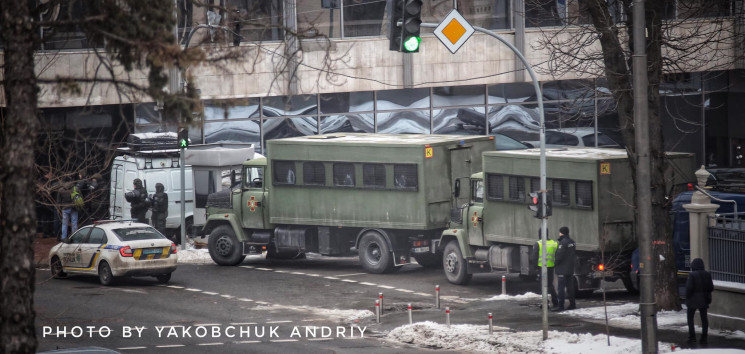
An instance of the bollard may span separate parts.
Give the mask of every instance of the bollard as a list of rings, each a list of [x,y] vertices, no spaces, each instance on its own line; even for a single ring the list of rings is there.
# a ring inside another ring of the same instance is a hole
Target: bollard
[[[383,311],[384,302],[383,299],[383,293],[381,292],[380,294],[379,292],[380,309],[381,315]]]
[[[492,335],[493,333],[493,318],[492,313],[488,313],[489,330],[489,334]]]
[[[375,306],[376,308],[376,313],[377,323],[380,323],[381,315],[380,300],[376,300]]]
[[[413,324],[412,307],[412,306],[409,302],[407,309],[408,307],[408,310],[409,324]]]
[[[439,285],[436,285],[435,290],[435,296],[436,304],[435,304],[437,309],[441,308],[440,307],[440,289]]]
[[[449,307],[444,308],[446,309],[445,314],[446,312],[446,324],[449,328],[450,324],[450,311]]]
[[[506,276],[502,275],[502,295],[506,295]]]

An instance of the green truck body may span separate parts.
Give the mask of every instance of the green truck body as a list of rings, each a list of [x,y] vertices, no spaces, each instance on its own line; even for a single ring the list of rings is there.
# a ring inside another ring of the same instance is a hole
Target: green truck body
[[[552,200],[552,216],[548,217],[548,234],[551,239],[558,240],[558,229],[563,226],[569,227],[571,237],[576,243],[578,260],[574,270],[580,291],[597,289],[601,277],[610,280],[623,279],[630,289],[634,284],[629,273],[632,252],[638,247],[634,227],[634,192],[631,168],[625,150],[612,149],[565,148],[546,150],[547,197]],[[444,253],[445,272],[451,282],[465,285],[473,273],[497,270],[504,270],[533,278],[538,267],[529,260],[530,249],[537,242],[541,222],[529,208],[529,193],[540,190],[540,149],[486,152],[483,157],[483,170],[470,178],[470,195],[461,195],[465,201],[448,229],[444,232],[439,244]],[[685,153],[668,153],[670,163],[666,173],[669,184],[679,187],[695,180],[693,155]],[[605,265],[605,271],[599,272],[599,264]]]
[[[242,186],[232,191],[210,195],[208,203],[208,220],[203,232],[210,235],[208,243],[211,256],[218,264],[230,265],[239,263],[244,255],[266,250],[268,257],[283,258],[297,257],[309,252],[332,256],[347,256],[358,251],[363,267],[370,272],[382,273],[409,262],[413,255],[421,265],[437,265],[442,260],[431,251],[432,240],[437,240],[448,225],[455,201],[451,188],[456,180],[468,177],[481,169],[482,152],[495,149],[495,142],[487,136],[361,134],[341,133],[334,134],[271,140],[267,142],[267,158],[246,161],[242,175]]]

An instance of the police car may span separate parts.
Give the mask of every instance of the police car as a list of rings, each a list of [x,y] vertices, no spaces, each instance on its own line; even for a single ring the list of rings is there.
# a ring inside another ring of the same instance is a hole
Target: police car
[[[132,276],[155,276],[160,283],[167,283],[171,277],[171,273],[177,269],[177,246],[148,224],[139,223],[135,221],[123,221],[113,220],[96,222],[92,225],[82,227],[65,240],[52,248],[49,255],[52,277],[61,278],[69,274],[80,274],[97,275],[102,285],[111,285],[117,277]]]

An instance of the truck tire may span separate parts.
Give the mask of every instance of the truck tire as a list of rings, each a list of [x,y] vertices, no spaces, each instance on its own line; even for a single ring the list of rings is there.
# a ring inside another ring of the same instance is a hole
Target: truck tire
[[[444,250],[442,259],[444,271],[447,278],[450,283],[458,285],[465,285],[469,283],[473,275],[467,273],[467,266],[463,257],[457,240],[451,240],[446,246]]]
[[[628,292],[628,293],[633,295],[639,293],[638,281],[638,277],[636,276],[632,277],[631,273],[629,273],[621,277],[624,286]]]
[[[414,257],[418,264],[426,268],[440,268],[443,264],[442,259],[443,255],[439,252],[435,253],[419,254]]]
[[[208,244],[208,248],[210,256],[216,264],[223,266],[233,266],[239,264],[245,259],[245,255],[242,256],[241,245],[238,241],[232,228],[230,225],[221,225],[214,229],[210,234]]]
[[[361,265],[367,272],[372,273],[379,274],[391,272],[395,268],[391,251],[384,237],[378,233],[373,231],[367,231],[362,237],[360,241],[359,256]]]

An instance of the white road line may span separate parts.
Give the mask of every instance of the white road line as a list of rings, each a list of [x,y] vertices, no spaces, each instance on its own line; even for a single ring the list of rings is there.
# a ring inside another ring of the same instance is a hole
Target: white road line
[[[250,344],[261,343],[261,341],[237,341],[232,343],[239,344]]]
[[[414,291],[405,289],[395,288],[394,290],[401,292],[410,293],[414,293]]]
[[[241,267],[249,269],[253,269],[257,267],[253,266],[245,265],[247,266],[239,266]]]
[[[333,340],[333,338],[309,338],[306,340],[311,341],[326,341]]]
[[[276,321],[268,321],[264,323],[269,324],[287,323],[291,323],[293,321],[287,320],[278,320]]]
[[[255,269],[259,270],[268,271],[272,271],[273,269],[266,268],[262,268],[256,267]]]
[[[356,283],[357,283],[359,282],[355,280],[345,279],[340,280],[343,282]]]
[[[230,323],[230,325],[238,326],[247,325],[254,325],[259,324],[255,322],[251,322],[249,323]]]
[[[187,291],[198,292],[202,292],[202,290],[201,289],[189,288],[184,289]]]
[[[301,320],[301,322],[314,322],[321,321],[321,319],[304,319],[306,320]]]
[[[184,289],[184,287],[180,286],[170,285],[165,286],[167,287],[177,289]]]
[[[290,274],[301,275],[306,275],[306,273],[300,272],[290,272]]]
[[[145,349],[148,347],[142,346],[138,347],[128,347],[116,348],[119,350],[134,350]]]
[[[159,348],[172,348],[179,347],[183,347],[186,345],[179,344],[175,344],[173,345],[159,345],[154,347]]]
[[[219,293],[213,292],[203,291],[203,294],[210,295],[219,295]]]
[[[200,346],[211,346],[224,345],[224,343],[200,343],[196,345]]]
[[[296,342],[299,340],[295,339],[285,339],[281,340],[270,340],[271,342],[278,343],[292,342]]]
[[[270,305],[270,303],[268,302],[260,301],[256,301],[257,304],[266,305]]]
[[[325,276],[327,277],[324,277],[324,279],[336,280],[340,280],[340,278],[333,277],[329,276]]]
[[[431,297],[435,295],[424,293],[418,292],[413,294],[417,295]]]
[[[368,273],[352,273],[350,274],[335,275],[338,277],[344,277],[349,276],[364,275]]]
[[[244,298],[238,298],[238,300],[246,302],[251,302],[255,300]]]
[[[310,273],[311,274],[306,274],[307,276],[316,277],[320,277],[320,274],[316,274]]]
[[[276,273],[289,273],[289,271],[279,270],[275,270]]]
[[[393,289],[396,287],[384,285],[378,285],[379,287],[387,289]]]
[[[221,295],[220,296],[224,298],[231,299],[235,297],[235,296],[225,294]]]
[[[360,282],[361,285],[374,286],[378,286],[377,284],[365,282]]]

